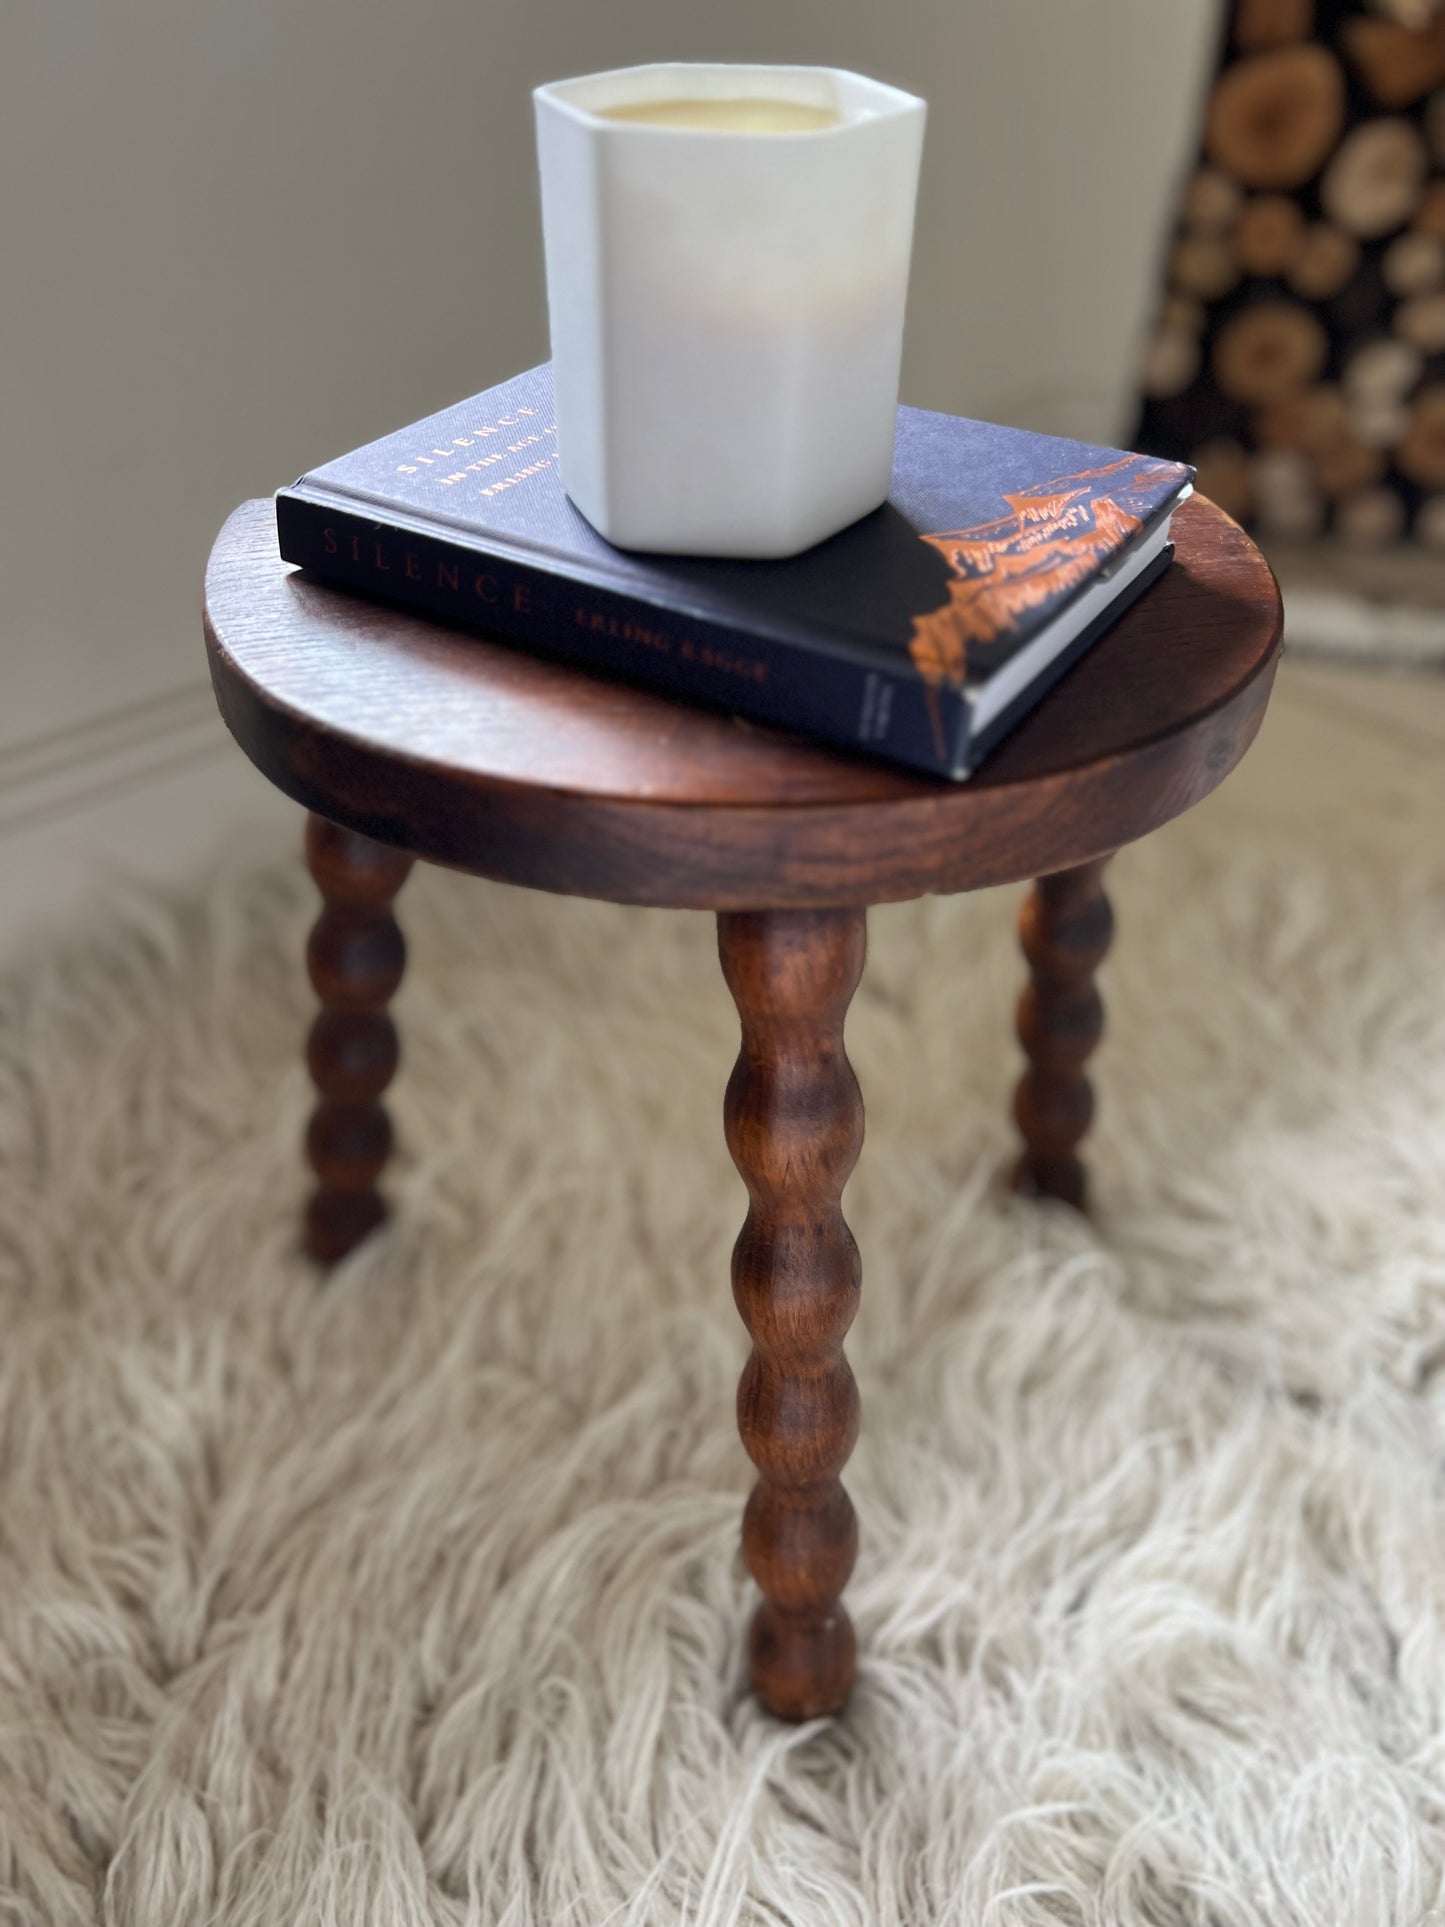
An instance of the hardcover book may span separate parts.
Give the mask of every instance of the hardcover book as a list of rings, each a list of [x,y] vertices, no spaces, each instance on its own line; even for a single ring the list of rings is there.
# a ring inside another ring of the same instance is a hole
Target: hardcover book
[[[545,365],[310,472],[276,495],[281,557],[321,577],[692,698],[957,779],[968,775],[988,748],[1170,563],[1169,520],[1193,478],[1187,465],[900,406],[889,500],[843,531],[788,560],[727,560],[621,551],[598,534],[565,496],[558,474],[550,365]],[[768,449],[734,453],[765,466]]]

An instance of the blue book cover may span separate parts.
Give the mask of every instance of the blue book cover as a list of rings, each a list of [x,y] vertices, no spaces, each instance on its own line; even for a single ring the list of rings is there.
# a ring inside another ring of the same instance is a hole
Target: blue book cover
[[[559,477],[550,365],[545,365],[309,472],[276,497],[281,556],[319,576],[765,721],[958,778],[1168,564],[1168,516],[1188,490],[1193,471],[1180,463],[900,406],[891,490],[883,506],[800,555],[783,560],[727,560],[621,551],[598,534],[564,494]]]

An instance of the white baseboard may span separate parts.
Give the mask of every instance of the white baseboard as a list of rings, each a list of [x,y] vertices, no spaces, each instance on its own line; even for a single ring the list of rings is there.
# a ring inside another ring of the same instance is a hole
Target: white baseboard
[[[221,852],[243,844],[280,850],[299,845],[300,812],[255,771],[224,729],[208,684],[198,682],[0,750],[0,963],[9,963],[96,915],[103,915],[106,900],[132,882],[177,886],[199,875]]]

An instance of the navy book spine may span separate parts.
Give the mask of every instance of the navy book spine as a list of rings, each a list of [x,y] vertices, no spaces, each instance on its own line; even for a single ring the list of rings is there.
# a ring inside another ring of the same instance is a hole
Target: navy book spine
[[[960,778],[971,770],[970,701],[963,691],[946,687],[930,692],[911,668],[899,674],[847,649],[742,630],[700,612],[678,610],[548,567],[517,552],[478,548],[445,533],[395,521],[382,522],[299,488],[278,492],[276,506],[281,558],[314,574],[587,666],[596,666],[780,728],[877,753],[931,773]]]

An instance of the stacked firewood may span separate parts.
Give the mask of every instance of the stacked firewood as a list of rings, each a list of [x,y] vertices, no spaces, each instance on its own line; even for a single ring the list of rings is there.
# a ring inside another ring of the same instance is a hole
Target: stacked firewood
[[[1200,160],[1186,185],[1168,257],[1166,289],[1140,377],[1144,400],[1137,446],[1196,464],[1201,490],[1265,536],[1294,542],[1328,534],[1349,547],[1371,551],[1407,541],[1445,554],[1445,14],[1433,0],[1234,0],[1221,65],[1207,101]]]

